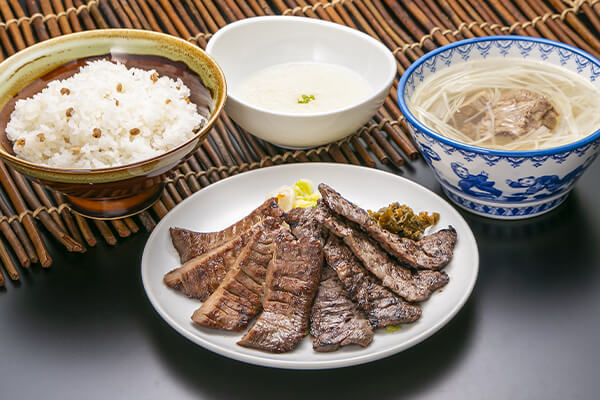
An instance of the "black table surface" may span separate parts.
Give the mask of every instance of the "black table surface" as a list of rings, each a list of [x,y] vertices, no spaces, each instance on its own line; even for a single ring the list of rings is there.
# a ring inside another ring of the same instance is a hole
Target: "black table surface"
[[[7,282],[7,287],[0,290],[0,399],[191,399],[288,399],[339,398],[392,399],[400,398],[489,399],[597,399],[599,385],[600,339],[600,162],[594,163],[582,178],[565,203],[550,213],[534,219],[514,222],[490,220],[462,212],[477,238],[480,255],[480,275],[470,300],[449,324],[427,340],[395,356],[360,366],[325,371],[292,371],[258,367],[227,359],[197,346],[170,328],[152,308],[141,285],[140,260],[148,234],[135,235],[112,247],[100,244],[83,255],[66,254],[50,240],[55,264],[48,270],[35,266],[23,271],[21,283]],[[440,188],[423,162],[416,162],[397,172],[439,193]]]

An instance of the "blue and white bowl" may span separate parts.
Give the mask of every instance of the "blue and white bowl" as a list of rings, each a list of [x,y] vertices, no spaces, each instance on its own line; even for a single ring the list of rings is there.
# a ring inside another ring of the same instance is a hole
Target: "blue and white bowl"
[[[499,219],[520,219],[536,216],[552,210],[564,201],[577,180],[594,160],[600,149],[600,129],[576,142],[555,148],[532,151],[504,151],[468,145],[445,137],[427,127],[412,114],[407,106],[407,102],[424,79],[438,71],[471,60],[498,57],[521,58],[542,61],[562,67],[574,72],[600,88],[600,60],[574,47],[561,43],[539,38],[516,36],[491,36],[460,41],[440,48],[425,55],[411,65],[401,78],[398,89],[398,101],[410,131],[427,163],[431,167],[447,196],[458,205],[476,214]]]

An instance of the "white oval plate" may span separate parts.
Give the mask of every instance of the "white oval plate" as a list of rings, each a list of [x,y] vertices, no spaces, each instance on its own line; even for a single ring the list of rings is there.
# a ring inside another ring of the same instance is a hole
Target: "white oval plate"
[[[154,308],[174,329],[195,343],[207,349],[230,358],[253,364],[272,367],[296,369],[321,369],[351,366],[383,358],[407,349],[422,341],[443,327],[461,308],[471,293],[477,277],[479,260],[477,245],[471,230],[459,213],[438,195],[411,181],[383,171],[362,167],[322,163],[307,163],[264,168],[240,174],[218,182],[192,195],[167,214],[153,231],[144,249],[141,271],[144,288]],[[377,209],[395,201],[409,205],[416,211],[437,211],[441,217],[435,230],[451,225],[457,230],[458,239],[453,260],[445,269],[450,277],[450,283],[423,303],[423,315],[416,323],[403,326],[401,330],[391,334],[383,329],[377,330],[373,341],[368,347],[348,346],[332,353],[317,353],[312,350],[312,340],[305,338],[294,351],[282,354],[272,354],[242,347],[235,344],[244,333],[232,333],[200,327],[192,323],[191,316],[201,303],[186,297],[164,285],[162,280],[165,273],[179,266],[179,259],[171,243],[168,231],[170,227],[179,227],[199,231],[213,231],[220,230],[241,219],[264,201],[268,193],[280,186],[292,184],[299,178],[309,178],[316,184],[323,182],[331,186],[348,199],[366,209]]]

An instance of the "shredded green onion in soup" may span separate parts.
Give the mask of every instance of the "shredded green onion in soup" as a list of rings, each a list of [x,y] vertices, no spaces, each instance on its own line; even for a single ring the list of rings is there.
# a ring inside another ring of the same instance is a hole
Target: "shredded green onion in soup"
[[[425,79],[415,90],[408,102],[408,107],[416,118],[435,131],[451,139],[469,144],[490,148],[508,150],[535,150],[556,147],[580,140],[600,128],[600,90],[585,79],[566,69],[546,63],[514,58],[510,59],[491,59],[471,61],[448,68],[433,74]],[[495,121],[491,106],[497,103],[502,94],[510,90],[524,90],[544,96],[552,105],[559,116],[558,125],[552,129],[542,126],[519,135],[498,135],[493,129]],[[458,112],[477,100],[476,96],[481,94],[483,90],[489,102],[470,118],[479,120],[485,114],[488,128],[481,128],[475,135],[466,133],[464,129],[459,129],[455,119]]]

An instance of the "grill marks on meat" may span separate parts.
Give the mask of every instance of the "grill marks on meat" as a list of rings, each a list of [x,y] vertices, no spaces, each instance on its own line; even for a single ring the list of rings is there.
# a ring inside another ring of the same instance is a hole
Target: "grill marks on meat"
[[[321,200],[316,207],[296,208],[292,209],[284,214],[284,220],[290,227],[292,233],[296,238],[311,237],[322,241],[323,233],[320,221],[329,214],[329,212]]]
[[[349,248],[337,237],[330,235],[324,248],[324,252],[327,262],[335,271],[340,280],[352,298],[366,314],[368,319],[374,328],[380,328],[391,325],[414,322],[421,317],[421,308],[415,304],[408,303],[388,289],[379,284],[360,263]]]
[[[322,265],[322,247],[319,241],[309,236],[296,241],[290,235],[277,237],[276,242],[276,249],[268,268],[265,295],[263,303],[263,311],[259,316],[254,324],[238,344],[247,347],[278,353],[289,351],[293,349],[305,335],[308,327],[311,304],[318,286]]]
[[[283,228],[275,229],[259,229],[255,231],[249,243],[239,255],[234,265],[229,271],[215,292],[193,314],[192,319],[195,323],[207,327],[233,331],[240,331],[245,329],[249,323],[261,310],[265,279],[268,265],[272,258],[275,238],[278,236],[287,234]]]
[[[414,268],[437,270],[443,267],[451,260],[457,236],[453,227],[439,231],[416,242],[410,239],[401,237],[383,229],[370,217],[366,211],[347,200],[330,187],[322,183],[318,187],[324,201],[332,211],[359,225],[368,235],[376,241],[389,253],[402,262]]]
[[[328,186],[321,183],[319,189],[323,197],[315,207],[293,209],[284,214],[274,198],[268,200],[242,220],[219,232],[201,233],[175,228],[170,229],[171,239],[184,265],[164,275],[164,281],[169,287],[182,291],[185,295],[205,301],[192,315],[193,322],[206,327],[234,331],[244,330],[262,309],[254,324],[238,343],[242,346],[277,353],[293,350],[306,334],[309,323],[315,352],[334,351],[345,345],[356,344],[365,347],[372,341],[375,328],[415,322],[422,315],[420,306],[411,302],[422,301],[448,282],[448,274],[436,270],[447,264],[452,257],[456,240],[456,231],[451,227],[415,241],[397,236],[380,228],[365,211],[347,200]],[[280,226],[283,219],[289,224],[292,234]],[[324,254],[328,264],[323,268]]]
[[[271,230],[279,226],[279,221],[270,217],[266,217],[262,223],[257,224],[250,230],[245,232],[234,239],[202,255],[196,257],[188,261],[181,267],[171,271],[165,275],[163,280],[167,286],[179,290],[188,297],[199,299],[203,301],[211,295],[220,284],[222,280],[252,236],[256,232],[266,228]]]
[[[313,350],[320,352],[329,352],[334,351],[345,345],[356,344],[365,347],[371,343],[374,334],[370,323],[365,317],[364,313],[354,304],[335,271],[329,266],[324,265],[321,280],[311,313],[310,334],[314,337],[313,344]]]
[[[255,225],[259,223],[267,217],[271,217],[281,221],[283,216],[283,212],[279,207],[275,198],[270,198],[244,218],[225,229],[217,232],[196,232],[178,228],[170,228],[170,234],[172,242],[180,257],[182,265],[183,264],[195,257],[199,256],[232,240],[249,230]]]
[[[381,280],[384,285],[408,301],[422,301],[428,298],[432,292],[446,285],[449,279],[447,274],[442,271],[421,270],[417,271],[412,270],[397,263],[373,241],[363,234],[348,225],[335,216],[330,216],[324,220],[324,225],[332,233],[341,238],[368,270]]]

